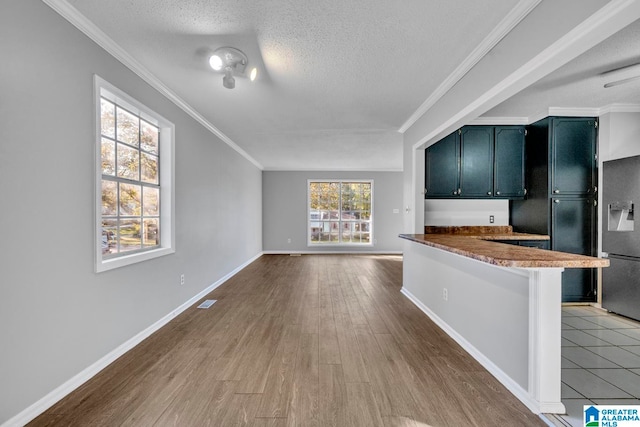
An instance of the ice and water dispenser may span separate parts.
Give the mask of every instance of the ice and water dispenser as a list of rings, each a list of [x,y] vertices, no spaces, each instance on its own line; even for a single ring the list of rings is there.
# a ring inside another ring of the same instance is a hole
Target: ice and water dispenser
[[[608,231],[634,231],[634,207],[632,201],[617,201],[608,204]]]

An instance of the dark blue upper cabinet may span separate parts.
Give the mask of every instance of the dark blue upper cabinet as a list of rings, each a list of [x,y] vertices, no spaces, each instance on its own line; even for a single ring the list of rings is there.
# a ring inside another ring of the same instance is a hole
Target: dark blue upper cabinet
[[[592,195],[595,191],[596,184],[594,180],[596,173],[595,169],[596,159],[596,120],[589,118],[553,117],[550,122],[549,144],[552,162],[551,171],[551,195]]]
[[[461,155],[460,192],[460,196],[466,198],[484,198],[493,196],[493,134],[494,128],[490,126],[468,126],[462,128],[460,133]]]
[[[504,198],[508,199],[521,198],[525,196],[524,170],[525,132],[523,126],[466,126],[425,149],[425,198],[466,198],[470,199],[491,198]]]
[[[425,151],[425,164],[426,168],[425,179],[425,197],[436,198],[441,198],[458,197],[459,181],[459,175],[460,141],[458,132],[456,131],[438,142],[429,147]]]
[[[520,198],[525,196],[525,129],[521,126],[495,126],[495,138],[494,191],[496,197],[511,198]]]

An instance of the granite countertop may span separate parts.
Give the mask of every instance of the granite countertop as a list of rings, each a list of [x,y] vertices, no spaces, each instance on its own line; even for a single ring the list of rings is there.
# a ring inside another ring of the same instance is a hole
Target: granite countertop
[[[425,234],[442,234],[463,236],[485,240],[551,240],[548,235],[533,234],[513,232],[512,226],[505,226],[425,226]]]
[[[504,267],[535,268],[555,268],[559,267],[570,268],[582,268],[605,267],[609,266],[609,260],[605,259],[568,253],[493,242],[490,240],[547,240],[550,236],[544,236],[510,232],[510,230],[490,229],[484,233],[477,227],[453,227],[450,233],[445,232],[441,227],[437,227],[441,229],[434,233],[424,234],[401,234],[400,237],[417,243],[426,245],[491,264]]]

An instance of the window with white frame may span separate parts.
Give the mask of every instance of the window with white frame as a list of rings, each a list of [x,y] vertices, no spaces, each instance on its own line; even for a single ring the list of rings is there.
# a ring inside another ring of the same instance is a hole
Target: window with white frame
[[[308,180],[308,245],[371,245],[373,241],[373,180]]]
[[[173,252],[173,149],[174,125],[96,75],[95,80],[96,104],[96,144],[97,148],[96,199],[96,271],[103,271],[168,254]]]

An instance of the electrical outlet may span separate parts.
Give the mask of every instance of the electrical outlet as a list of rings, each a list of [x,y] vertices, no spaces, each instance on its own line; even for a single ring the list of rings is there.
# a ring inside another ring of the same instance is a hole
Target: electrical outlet
[[[180,284],[183,285],[185,284],[185,275],[183,274],[181,274],[180,279]]]
[[[447,288],[443,288],[443,291],[442,296],[444,301],[448,301],[448,290]]]
[[[494,223],[494,215],[490,215],[489,217],[489,221],[490,223]]]
[[[292,240],[290,239],[292,238],[288,238],[287,240],[287,244],[288,242],[290,244]]]

